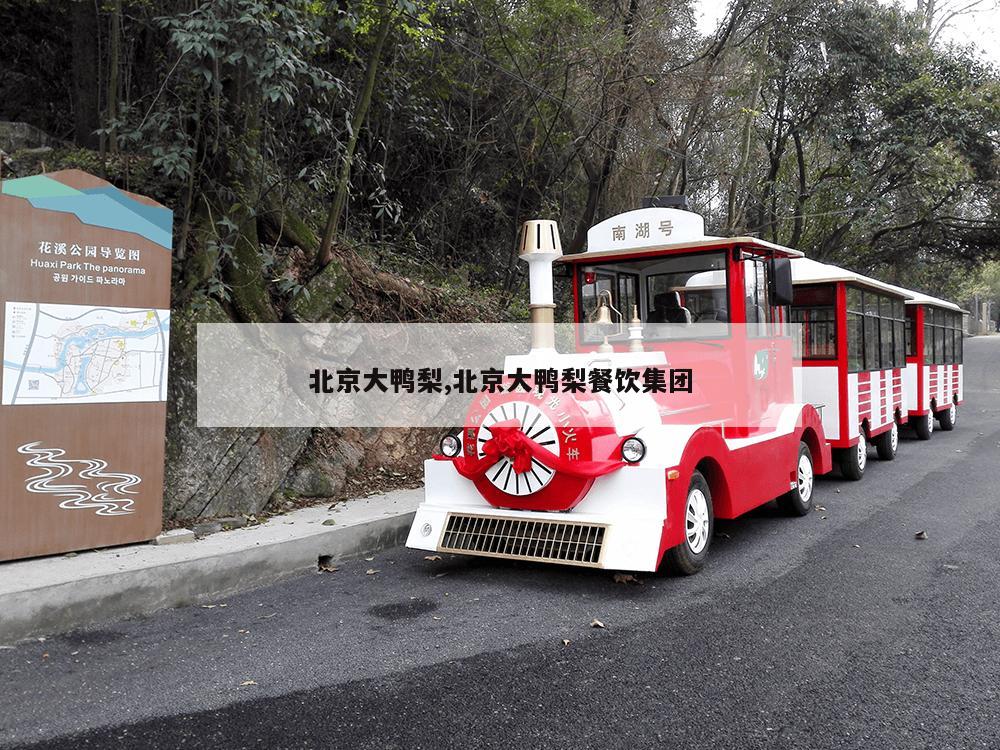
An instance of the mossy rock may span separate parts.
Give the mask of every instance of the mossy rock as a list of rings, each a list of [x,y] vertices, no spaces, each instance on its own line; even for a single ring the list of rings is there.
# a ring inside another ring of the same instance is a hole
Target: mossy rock
[[[350,279],[341,265],[335,261],[329,264],[306,285],[294,298],[288,309],[289,314],[296,322],[338,322],[344,319],[354,306],[354,301],[348,293]]]

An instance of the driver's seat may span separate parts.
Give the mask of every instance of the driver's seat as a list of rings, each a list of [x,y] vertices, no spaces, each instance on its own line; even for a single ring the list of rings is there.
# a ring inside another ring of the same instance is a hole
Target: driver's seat
[[[657,293],[654,298],[654,308],[649,317],[649,323],[692,323],[692,316],[689,310],[681,305],[679,292],[675,291]]]

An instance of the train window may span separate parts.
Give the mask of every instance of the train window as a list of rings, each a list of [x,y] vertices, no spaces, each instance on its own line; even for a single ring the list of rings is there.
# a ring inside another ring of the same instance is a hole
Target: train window
[[[837,332],[835,308],[835,285],[826,285],[822,286],[795,286],[793,303],[790,313],[790,322],[800,325],[800,344],[797,352],[801,359],[835,359],[837,355]]]
[[[597,305],[598,296],[605,292],[613,293],[615,285],[615,276],[613,273],[595,272],[587,272],[583,274],[583,282],[581,288],[581,302],[584,310],[593,310]]]
[[[850,372],[857,372],[864,369],[864,356],[863,343],[864,339],[863,330],[863,324],[864,316],[857,313],[848,313],[847,320],[848,358],[848,368]]]
[[[882,294],[847,286],[849,369],[853,372],[895,368],[904,366],[907,341],[906,309],[901,300]]]
[[[945,310],[928,306],[924,308],[924,364],[953,364],[962,362],[963,335],[961,314],[949,310]]]
[[[847,307],[848,311],[860,313],[864,313],[863,302],[863,296],[861,290],[855,287],[849,287],[847,289]]]
[[[906,308],[906,356],[916,357],[916,309],[913,305]]]
[[[639,283],[637,275],[629,273],[618,273],[618,294],[617,299],[620,309],[626,320],[631,320],[633,313],[633,307],[638,308],[639,301],[638,296]]]
[[[632,318],[634,307],[644,325],[643,338],[650,340],[685,338],[719,338],[729,335],[727,255],[721,252],[663,256],[638,260],[621,261],[603,266],[585,266],[578,269],[578,291],[577,322],[582,324],[581,341],[585,343],[600,343],[606,335],[611,343],[625,340],[625,329]],[[621,314],[621,318],[613,311],[608,311],[611,323],[596,322],[594,315],[601,305],[609,303],[609,295],[612,306]]]
[[[864,370],[869,370],[880,369],[880,345],[879,318],[867,314],[863,317],[864,325],[863,329],[864,341],[863,346],[865,358]]]
[[[793,306],[791,310],[791,322],[801,325],[801,359],[835,359],[837,355],[836,322],[835,311],[833,307],[818,307],[810,308]]]
[[[774,313],[769,301],[766,265],[763,259],[755,258],[748,258],[743,262],[745,311],[748,335],[760,337],[769,335],[774,317]]]
[[[894,325],[895,321],[889,317],[884,317],[879,319],[880,337],[880,365],[883,369],[896,367],[894,339]],[[891,314],[891,304],[888,306],[887,313]]]

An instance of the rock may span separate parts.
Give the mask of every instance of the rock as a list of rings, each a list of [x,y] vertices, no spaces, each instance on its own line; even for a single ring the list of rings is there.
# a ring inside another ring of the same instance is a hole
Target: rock
[[[196,538],[194,531],[187,529],[174,529],[162,533],[153,540],[152,543],[159,546],[181,543],[193,542]]]
[[[301,322],[337,322],[343,320],[353,307],[354,302],[347,292],[350,280],[347,274],[338,262],[333,261],[308,282],[303,291],[298,294],[291,304],[288,311],[294,320]]]
[[[37,128],[27,123],[19,122],[0,121],[0,149],[10,154],[21,149],[36,149],[40,147],[53,147],[65,145],[62,141],[49,135]]]
[[[246,525],[246,519],[242,516],[230,516],[217,519],[222,526],[224,530],[227,530],[245,527]]]
[[[222,524],[217,521],[204,521],[206,522],[197,523],[192,526],[191,529],[194,535],[199,538],[212,534],[220,532],[223,530]]]
[[[199,322],[231,322],[224,310],[210,299],[195,310],[177,310],[172,317],[167,427],[167,449],[164,514],[166,518],[185,519],[209,516],[253,515],[262,510],[283,481],[313,432],[308,428],[199,428],[197,424],[196,327]]]

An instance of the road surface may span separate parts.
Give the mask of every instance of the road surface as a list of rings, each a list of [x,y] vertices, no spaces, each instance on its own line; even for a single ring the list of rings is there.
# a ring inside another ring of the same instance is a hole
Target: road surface
[[[399,549],[221,601],[214,606],[180,609],[0,650],[0,744],[61,748],[261,747],[266,748],[618,747],[627,748],[1000,748],[1000,414],[1000,336],[967,341],[966,402],[954,433],[937,432],[926,444],[906,435],[895,463],[872,461],[862,483],[826,478],[817,483],[818,509],[804,519],[787,519],[768,506],[738,521],[719,523],[708,568],[690,579],[644,574],[640,584],[616,583],[608,572],[464,558],[425,559],[424,553]]]

